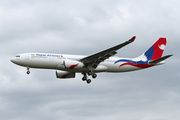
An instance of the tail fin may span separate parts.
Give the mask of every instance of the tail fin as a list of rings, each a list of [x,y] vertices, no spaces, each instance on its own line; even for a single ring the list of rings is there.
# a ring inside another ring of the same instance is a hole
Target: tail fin
[[[166,38],[159,38],[159,40],[158,40],[146,51],[144,55],[146,56],[148,60],[155,60],[161,58],[162,55],[165,48],[166,44],[167,43]]]

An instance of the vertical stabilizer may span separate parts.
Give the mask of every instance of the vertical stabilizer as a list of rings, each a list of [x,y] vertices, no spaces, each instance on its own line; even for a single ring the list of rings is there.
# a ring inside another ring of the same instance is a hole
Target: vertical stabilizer
[[[166,42],[166,38],[159,38],[159,40],[154,43],[145,53],[145,57],[146,56],[148,60],[155,60],[161,58],[162,55],[166,45],[167,40]]]

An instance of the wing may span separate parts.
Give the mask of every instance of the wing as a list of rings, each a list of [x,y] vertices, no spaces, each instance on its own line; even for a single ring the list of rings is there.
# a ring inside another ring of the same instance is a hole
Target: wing
[[[85,66],[89,66],[88,65],[92,66],[92,68],[96,68],[99,64],[110,57],[115,55],[117,53],[116,51],[132,42],[135,40],[136,36],[133,36],[131,39],[123,43],[108,49],[97,53],[86,57],[79,60],[85,64]]]

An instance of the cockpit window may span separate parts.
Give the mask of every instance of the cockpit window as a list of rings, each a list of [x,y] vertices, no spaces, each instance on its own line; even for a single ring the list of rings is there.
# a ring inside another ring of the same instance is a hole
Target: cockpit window
[[[20,55],[15,56],[18,57],[20,57]]]

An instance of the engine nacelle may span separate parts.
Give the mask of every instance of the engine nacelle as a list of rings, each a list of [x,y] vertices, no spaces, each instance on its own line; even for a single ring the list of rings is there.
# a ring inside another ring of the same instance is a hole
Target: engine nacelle
[[[75,72],[71,72],[61,71],[56,71],[56,77],[59,78],[63,79],[68,78],[75,78]]]
[[[68,60],[63,61],[64,68],[73,69],[83,68],[84,66],[85,65],[81,62],[74,60],[70,60],[66,59]]]

